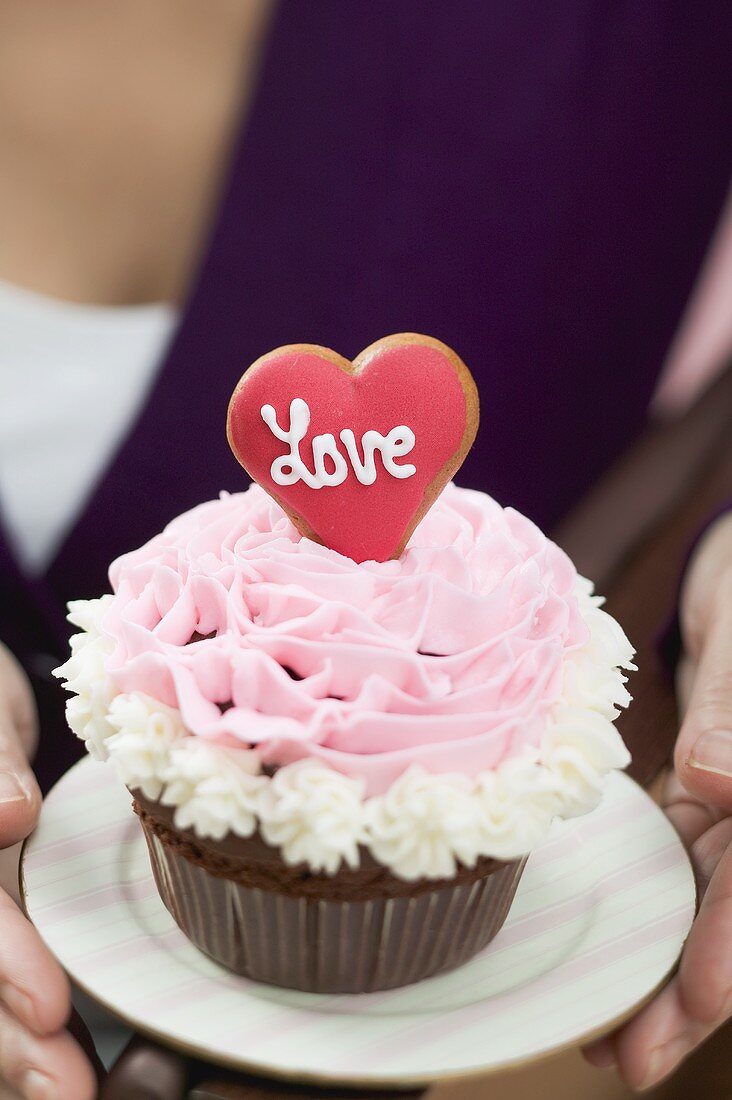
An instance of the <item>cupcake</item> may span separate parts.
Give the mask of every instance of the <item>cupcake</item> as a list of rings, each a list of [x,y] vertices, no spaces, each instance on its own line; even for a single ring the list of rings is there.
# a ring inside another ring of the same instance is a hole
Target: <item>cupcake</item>
[[[71,604],[72,656],[58,672],[69,691],[68,724],[96,758],[108,760],[129,790],[143,830],[159,894],[180,928],[204,953],[236,973],[267,983],[315,992],[354,993],[401,986],[462,964],[488,943],[504,923],[529,853],[544,840],[554,820],[591,812],[601,798],[605,774],[630,760],[613,721],[629,700],[623,671],[632,668],[633,648],[564,553],[528,519],[485,494],[447,483],[395,559],[359,561],[323,543],[259,485],[200,505],[177,518],[146,545],[117,559],[110,568],[111,594]]]

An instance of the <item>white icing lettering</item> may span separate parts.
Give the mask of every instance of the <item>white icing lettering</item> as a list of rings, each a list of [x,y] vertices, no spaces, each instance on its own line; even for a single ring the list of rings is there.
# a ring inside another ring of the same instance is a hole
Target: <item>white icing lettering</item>
[[[332,434],[329,433],[315,436],[313,440],[314,478],[323,486],[338,485],[345,481],[348,474],[348,467],[345,459],[338,449],[337,442]],[[334,469],[330,472],[326,471],[325,457],[331,458]]]
[[[312,489],[343,484],[349,474],[348,463],[331,432],[313,437],[313,472],[309,470],[300,453],[300,445],[307,432],[311,416],[309,407],[304,400],[295,397],[290,405],[290,424],[287,430],[279,426],[274,406],[267,404],[261,408],[262,418],[277,439],[288,444],[289,451],[272,462],[270,473],[273,481],[280,486],[292,485],[301,480]],[[397,464],[396,459],[404,457],[411,452],[415,444],[414,432],[406,425],[395,426],[386,436],[374,430],[365,431],[361,440],[363,460],[360,455],[355,435],[351,429],[342,429],[340,437],[357,480],[364,485],[373,485],[377,476],[375,452],[380,451],[385,472],[398,479],[408,478],[416,474],[416,467],[409,463]]]
[[[397,426],[390,431],[380,446],[385,470],[396,478],[403,479],[411,476],[416,473],[416,467],[412,464],[397,465],[393,459],[404,456],[411,452],[415,444],[415,437],[413,431],[405,426]]]

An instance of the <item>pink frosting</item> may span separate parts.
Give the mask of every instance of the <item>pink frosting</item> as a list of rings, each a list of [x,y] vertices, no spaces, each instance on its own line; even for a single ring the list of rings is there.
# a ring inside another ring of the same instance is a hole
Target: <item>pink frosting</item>
[[[107,668],[119,692],[141,691],[180,709],[185,726],[195,735],[224,744],[255,744],[265,763],[283,763],[314,756],[346,775],[363,779],[369,794],[382,792],[413,762],[433,772],[478,773],[542,739],[548,709],[560,691],[563,656],[589,639],[573,593],[576,574],[570,559],[526,518],[485,495],[449,485],[416,530],[400,560],[359,564],[301,536],[275,502],[255,485],[246,492],[203,504],[176,519],[148,544],[114,561],[109,573],[115,595],[103,625],[116,644]]]

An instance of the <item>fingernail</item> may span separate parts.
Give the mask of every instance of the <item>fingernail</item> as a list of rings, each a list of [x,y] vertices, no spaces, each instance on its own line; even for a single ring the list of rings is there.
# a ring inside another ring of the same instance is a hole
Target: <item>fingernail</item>
[[[732,730],[722,730],[705,731],[697,740],[692,749],[688,762],[690,766],[705,771],[732,778]]]
[[[20,778],[14,772],[0,772],[0,804],[6,804],[14,802],[25,801],[27,797],[27,793],[21,782]]]
[[[649,1059],[647,1070],[639,1089],[644,1090],[651,1088],[668,1075],[682,1060],[690,1051],[689,1044],[683,1036],[669,1041],[653,1050]]]
[[[20,1081],[20,1091],[25,1100],[55,1100],[58,1095],[58,1090],[55,1082],[37,1070],[32,1069],[24,1073]]]
[[[719,1017],[720,1022],[725,1022],[732,1018],[732,991],[730,991],[725,1000],[723,1006],[722,1011]]]
[[[0,986],[0,1000],[19,1021],[34,1029],[39,1025],[34,1004],[30,996],[11,984],[6,983]]]

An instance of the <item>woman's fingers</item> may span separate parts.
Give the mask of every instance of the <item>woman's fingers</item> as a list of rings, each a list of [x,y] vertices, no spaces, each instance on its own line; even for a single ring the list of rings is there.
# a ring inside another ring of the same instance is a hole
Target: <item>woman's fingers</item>
[[[732,951],[730,947],[730,931],[732,927],[732,818],[726,818],[715,825],[694,844],[691,855],[700,880],[700,888],[705,890],[699,911],[684,950],[678,975],[682,1005],[694,1021],[716,1026],[729,1016],[732,1005]]]
[[[34,776],[21,756],[3,747],[3,733],[0,727],[0,848],[7,848],[25,839],[35,827],[40,810],[41,796]]]
[[[8,708],[0,703],[0,848],[6,848],[25,838],[34,828],[40,810],[41,794],[20,741],[20,737]]]
[[[669,1075],[688,1054],[711,1034],[716,1025],[698,1021],[690,1017],[684,1006],[678,978],[674,978],[635,1019],[614,1037],[614,1058],[623,1077],[630,1086],[637,1089],[650,1088]]]
[[[25,1100],[93,1100],[96,1094],[96,1079],[89,1063],[73,1039],[65,1031],[46,1037],[38,1037],[27,1030],[13,1016],[0,1009],[0,1077],[16,1089]]]
[[[705,620],[706,629],[700,647],[699,657],[688,706],[676,745],[675,756],[676,771],[684,788],[704,801],[732,811],[732,567],[717,577],[717,588],[713,605]]]
[[[0,891],[0,1003],[26,1027],[40,1035],[52,1034],[64,1026],[70,1013],[70,993],[68,981],[62,969],[46,947],[31,924],[4,892]]]
[[[702,887],[708,882],[699,911],[684,949],[679,972],[664,990],[629,1023],[613,1036],[606,1037],[586,1049],[586,1057],[594,1066],[606,1066],[616,1062],[624,1078],[634,1088],[648,1088],[672,1072],[681,1060],[732,1015],[732,956],[729,951],[729,930],[732,924],[732,819],[725,818],[706,830],[692,845],[691,853]]]
[[[667,781],[662,804],[690,852],[702,902],[682,955],[679,972],[664,990],[619,1032],[590,1045],[584,1053],[590,1062],[601,1067],[617,1062],[627,1082],[637,1088],[650,1087],[662,1079],[691,1051],[729,1017],[732,1010],[732,956],[729,939],[732,922],[732,819],[726,816],[732,808],[732,514],[717,521],[698,546],[687,573],[681,606],[685,653],[677,674],[680,703],[685,713],[675,752],[675,774]]]
[[[69,1034],[62,1030],[70,1014],[70,992],[66,976],[30,924],[6,894],[0,892],[0,1079],[6,1081],[27,1100],[92,1100],[96,1093],[95,1075],[87,1058]]]
[[[31,759],[37,743],[38,727],[37,710],[32,690],[27,677],[20,665],[6,647],[0,644],[0,725],[6,714],[16,734],[25,757]]]
[[[717,822],[725,816],[724,811],[703,801],[687,791],[682,785],[676,773],[672,771],[666,776],[661,797],[661,805],[682,839],[686,848],[690,851],[695,842]]]
[[[15,660],[5,647],[0,644],[0,848],[7,848],[25,838],[34,827],[40,809],[41,795],[28,762],[29,753],[35,744],[37,720],[35,706],[27,679]]]

